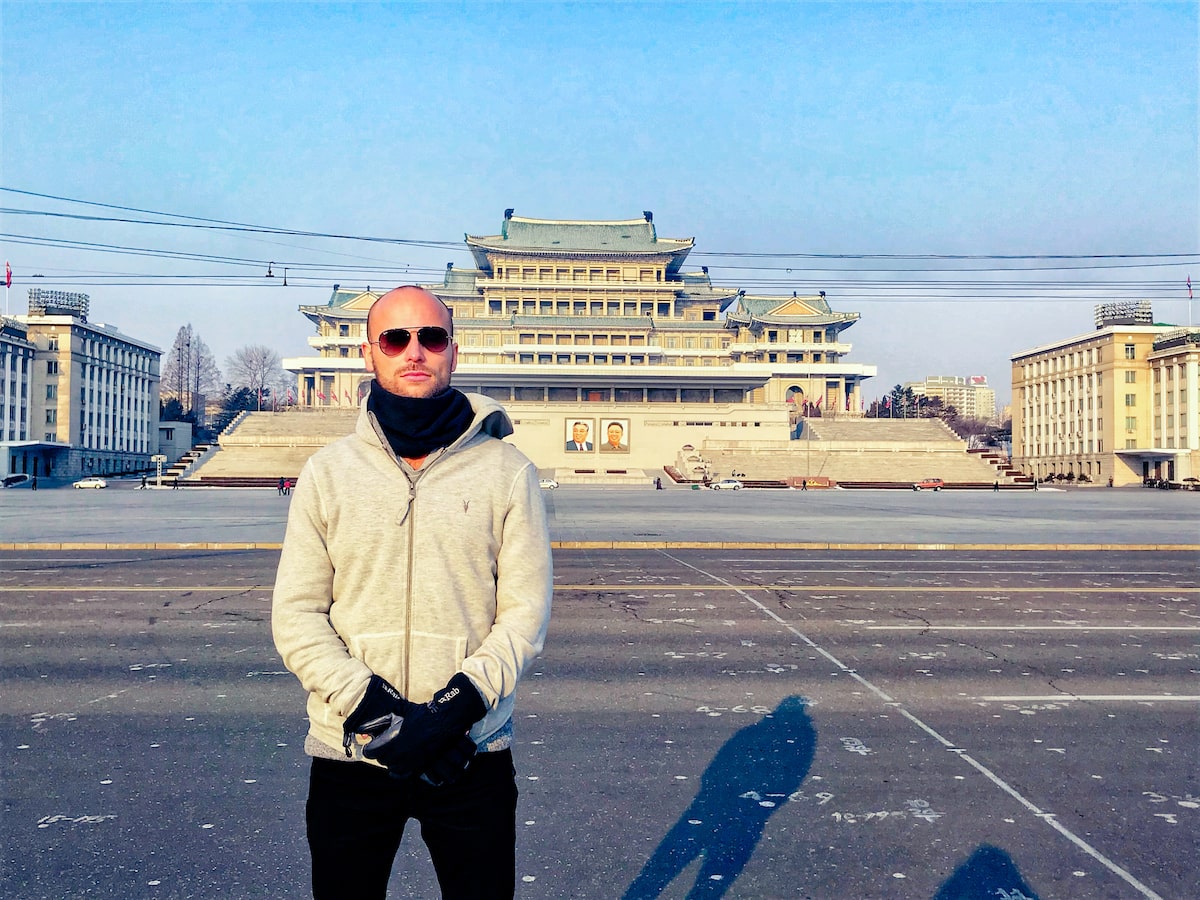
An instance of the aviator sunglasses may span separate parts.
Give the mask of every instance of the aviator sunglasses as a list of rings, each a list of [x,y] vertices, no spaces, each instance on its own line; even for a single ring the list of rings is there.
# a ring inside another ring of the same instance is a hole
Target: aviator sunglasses
[[[392,328],[380,332],[377,341],[370,341],[371,344],[377,344],[386,356],[393,357],[403,352],[409,345],[413,332],[407,328]],[[438,326],[423,326],[416,330],[416,337],[421,347],[433,353],[443,353],[450,344],[450,335],[446,329]]]

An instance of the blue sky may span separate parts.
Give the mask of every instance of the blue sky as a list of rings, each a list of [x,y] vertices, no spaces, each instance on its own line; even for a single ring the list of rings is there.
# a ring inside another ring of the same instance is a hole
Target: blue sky
[[[457,244],[432,247],[140,225],[4,213],[0,249],[15,269],[10,311],[22,313],[30,284],[90,293],[93,317],[168,349],[178,328],[189,321],[221,362],[240,345],[263,342],[285,357],[305,355],[311,327],[295,308],[327,300],[332,283],[381,286],[430,278],[448,262],[468,266],[462,235],[497,233],[504,208],[543,218],[630,218],[652,209],[660,235],[697,239],[691,263],[708,266],[718,282],[763,293],[826,292],[835,310],[861,312],[849,360],[880,367],[870,397],[925,374],[987,374],[1002,401],[1008,398],[1010,354],[1089,329],[1095,301],[1151,298],[1158,321],[1188,322],[1187,275],[1200,282],[1197,3],[778,3],[597,4],[5,3],[0,6],[2,63],[0,186],[19,191],[284,229]],[[211,255],[222,260],[184,261],[46,246],[47,238]],[[0,194],[5,209],[148,218],[8,191]],[[1120,256],[1148,254],[1142,259],[938,260],[928,256]],[[289,288],[262,278],[268,260],[289,268]]]

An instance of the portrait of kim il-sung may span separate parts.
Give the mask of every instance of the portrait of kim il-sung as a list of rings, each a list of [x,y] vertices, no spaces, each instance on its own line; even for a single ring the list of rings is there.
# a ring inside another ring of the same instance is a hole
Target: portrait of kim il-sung
[[[600,452],[629,452],[629,423],[627,419],[606,419],[601,421],[603,426],[602,441],[599,448]]]
[[[594,447],[592,432],[594,422],[590,419],[568,419],[566,423],[566,435],[565,450],[569,452],[592,451]]]

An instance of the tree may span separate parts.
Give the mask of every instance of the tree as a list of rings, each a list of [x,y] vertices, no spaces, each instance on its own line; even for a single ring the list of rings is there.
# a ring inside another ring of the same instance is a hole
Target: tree
[[[160,412],[159,417],[161,421],[183,421],[185,414],[181,403],[177,398],[172,397],[164,402],[160,402]]]
[[[212,353],[190,323],[179,329],[171,349],[163,358],[160,376],[160,395],[178,400],[183,415],[194,421],[203,419],[202,406],[206,397],[214,395],[221,390],[223,379]]]
[[[280,356],[269,348],[261,345],[248,345],[237,350],[226,362],[231,384],[236,387],[249,389],[257,399],[257,408],[261,409],[264,403],[268,403],[274,391],[285,389],[289,382],[289,376],[282,370]]]

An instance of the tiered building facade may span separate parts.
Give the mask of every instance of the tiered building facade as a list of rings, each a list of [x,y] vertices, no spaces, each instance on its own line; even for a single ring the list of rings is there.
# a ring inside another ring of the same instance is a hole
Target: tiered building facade
[[[468,271],[448,265],[441,284],[425,285],[451,308],[460,355],[455,385],[504,402],[517,423],[513,441],[542,466],[615,474],[629,467],[658,466],[720,428],[730,441],[788,440],[799,414],[861,416],[861,383],[875,374],[875,367],[845,361],[852,348],[842,335],[860,316],[833,311],[822,293],[817,296],[760,296],[713,285],[706,270],[683,270],[694,240],[658,237],[651,213],[621,221],[558,221],[519,217],[507,210],[499,234],[465,237],[476,266]],[[284,360],[284,367],[296,374],[300,405],[312,407],[357,404],[368,384],[361,357],[367,311],[380,292],[335,289],[327,305],[300,307],[317,330],[309,342],[319,356]],[[582,451],[572,438],[587,433]]]

